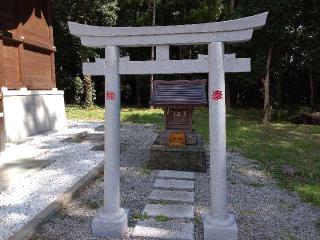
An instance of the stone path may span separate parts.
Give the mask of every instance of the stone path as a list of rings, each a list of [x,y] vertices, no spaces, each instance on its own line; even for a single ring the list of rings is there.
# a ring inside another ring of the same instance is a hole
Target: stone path
[[[159,171],[158,177],[153,185],[153,189],[149,197],[149,202],[145,207],[143,211],[150,219],[139,221],[135,227],[132,235],[134,238],[169,239],[194,240],[194,221],[193,223],[194,215],[194,182],[195,174],[192,172],[161,170],[163,171]]]

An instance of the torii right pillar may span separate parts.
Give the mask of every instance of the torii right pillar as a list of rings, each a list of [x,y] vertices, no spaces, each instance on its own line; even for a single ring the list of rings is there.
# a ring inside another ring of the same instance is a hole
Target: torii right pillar
[[[210,151],[210,189],[211,207],[209,212],[204,215],[204,240],[238,240],[238,230],[234,216],[228,213],[227,208],[227,190],[226,145],[226,118],[225,95],[225,81],[224,58],[224,44],[221,42],[214,42],[209,44],[208,49],[209,73],[209,85],[208,89],[209,105],[209,129]]]

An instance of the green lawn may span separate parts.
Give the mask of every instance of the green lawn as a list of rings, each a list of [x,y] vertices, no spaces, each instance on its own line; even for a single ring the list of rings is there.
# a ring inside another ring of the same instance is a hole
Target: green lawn
[[[240,151],[246,157],[253,159],[274,176],[278,179],[281,186],[297,192],[306,201],[316,205],[320,205],[320,126],[296,125],[284,121],[280,122],[276,122],[267,125],[261,124],[261,118],[260,111],[252,109],[238,109],[227,112],[227,142],[228,148]],[[121,112],[121,120],[125,122],[140,123],[152,123],[163,126],[163,111],[160,109],[147,109],[125,108]],[[68,119],[72,119],[88,121],[104,120],[104,109],[97,107],[86,109],[76,106],[66,106]],[[194,112],[194,128],[208,140],[208,113],[207,109],[199,109]],[[298,173],[293,177],[289,177],[283,174],[282,171],[284,165],[291,165]]]

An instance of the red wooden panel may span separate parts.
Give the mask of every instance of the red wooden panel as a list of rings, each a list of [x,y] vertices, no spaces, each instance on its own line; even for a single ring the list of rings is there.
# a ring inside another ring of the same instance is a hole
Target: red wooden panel
[[[50,45],[49,29],[45,29],[47,30],[41,32],[40,29],[37,29],[37,31],[32,30],[25,27],[23,27],[23,37],[24,35],[25,39],[29,39],[38,43],[47,44],[45,45]]]
[[[38,42],[50,45],[50,36],[48,23],[47,18],[47,1],[41,0],[19,0],[19,13],[22,18],[23,30],[23,34],[25,38]]]
[[[22,87],[23,87],[23,85],[20,80],[19,67],[19,62],[18,49],[16,45],[10,44],[8,42],[4,41],[3,52],[4,68],[4,72],[6,84],[7,89],[18,89]]]
[[[52,87],[51,74],[50,55],[44,53],[33,51],[25,48],[24,53],[24,64],[25,76],[26,84],[28,89],[51,89]]]

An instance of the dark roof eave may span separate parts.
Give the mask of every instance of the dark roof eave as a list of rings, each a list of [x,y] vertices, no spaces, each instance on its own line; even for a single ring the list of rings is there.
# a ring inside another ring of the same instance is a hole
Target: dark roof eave
[[[187,103],[169,103],[171,104],[165,103],[150,103],[151,106],[158,108],[187,108],[204,107],[208,107],[208,104],[206,103],[198,103],[200,104],[194,103],[191,104]]]

